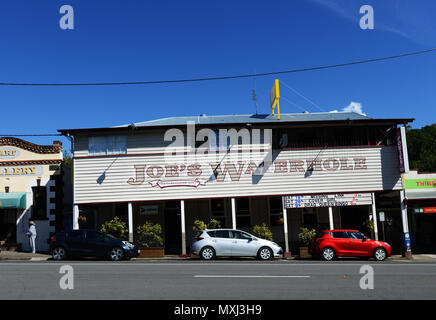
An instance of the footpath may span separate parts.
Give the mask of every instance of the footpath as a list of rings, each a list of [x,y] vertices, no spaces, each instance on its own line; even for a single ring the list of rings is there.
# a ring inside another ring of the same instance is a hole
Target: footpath
[[[0,251],[0,261],[4,260],[19,261],[42,261],[51,260],[51,256],[49,254],[39,253],[34,254],[26,252],[8,251]],[[436,254],[414,254],[410,260],[400,255],[394,255],[389,258],[388,257],[388,261],[409,262],[411,263],[416,262],[432,262],[436,263]],[[157,260],[197,260],[200,258],[198,256],[188,257],[182,257],[175,255],[168,255],[161,258],[133,258],[132,260],[140,261]],[[296,262],[300,261],[295,258],[295,256],[288,260],[293,260]],[[299,260],[302,261],[308,261],[305,259],[303,260]]]

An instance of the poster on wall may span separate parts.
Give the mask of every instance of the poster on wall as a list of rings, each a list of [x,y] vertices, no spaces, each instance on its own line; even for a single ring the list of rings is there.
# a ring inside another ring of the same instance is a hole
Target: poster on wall
[[[151,216],[158,215],[158,206],[156,205],[144,205],[139,207],[139,211],[140,215]]]
[[[372,205],[372,200],[371,193],[352,193],[348,194],[331,194],[309,195],[303,195],[285,196],[284,198],[285,208],[296,208],[319,207],[329,207],[344,206],[367,205]]]

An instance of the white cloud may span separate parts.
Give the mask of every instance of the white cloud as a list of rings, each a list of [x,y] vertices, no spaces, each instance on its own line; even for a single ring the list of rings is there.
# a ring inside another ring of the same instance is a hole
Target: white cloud
[[[365,112],[364,114],[363,112],[361,103],[351,101],[349,105],[343,108],[342,109],[340,112],[353,112],[366,116]],[[335,113],[339,112],[337,109],[330,111],[331,113]]]
[[[353,112],[358,113],[363,115],[367,115],[362,111],[362,105],[360,103],[356,102],[351,102],[348,106],[344,107],[342,111],[345,112]]]

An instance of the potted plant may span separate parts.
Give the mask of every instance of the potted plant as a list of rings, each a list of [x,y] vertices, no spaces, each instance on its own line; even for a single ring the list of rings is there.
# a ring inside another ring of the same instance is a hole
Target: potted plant
[[[265,223],[261,224],[263,225],[257,225],[253,227],[253,234],[257,237],[263,239],[270,240],[268,241],[273,241],[273,236],[271,230],[267,227]]]
[[[217,229],[221,228],[220,223],[218,220],[211,218],[208,224],[201,220],[195,220],[193,226],[193,232],[195,236],[197,233],[202,231],[206,229]]]
[[[298,235],[299,239],[302,244],[302,246],[300,246],[300,259],[309,258],[312,256],[309,253],[308,246],[311,240],[311,239],[315,237],[316,233],[315,229],[310,229],[303,227],[300,228],[301,232]]]
[[[118,217],[116,215],[113,219],[104,223],[101,228],[101,232],[114,236],[116,238],[124,240],[126,237],[128,233],[127,224]]]
[[[157,223],[155,224],[147,220],[144,225],[138,226],[137,231],[138,240],[138,244],[140,251],[139,257],[144,258],[155,258],[164,256],[164,251],[162,233],[162,226]]]
[[[363,229],[363,232],[366,234],[371,234],[372,238],[374,235],[373,236],[374,228],[374,220],[372,220],[368,219],[364,221],[362,225]]]

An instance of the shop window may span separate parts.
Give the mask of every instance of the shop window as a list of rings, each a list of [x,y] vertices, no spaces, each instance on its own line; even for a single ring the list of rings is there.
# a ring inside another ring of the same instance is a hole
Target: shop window
[[[250,227],[251,225],[250,204],[250,199],[248,198],[238,198],[235,200],[236,204],[236,222],[238,227]]]
[[[271,197],[270,196],[269,201],[270,225],[273,226],[282,225],[283,223],[283,214],[282,201],[282,197]]]
[[[32,188],[33,196],[33,202],[32,219],[36,220],[41,219],[47,219],[47,194],[46,187],[34,187]]]
[[[92,156],[101,155],[108,155],[127,154],[127,136],[95,136],[88,138],[88,154]]]
[[[225,220],[225,204],[224,199],[211,199],[211,217],[216,220],[220,222],[220,226],[222,227],[226,227]]]

